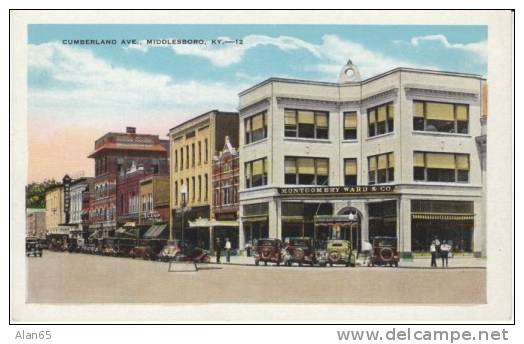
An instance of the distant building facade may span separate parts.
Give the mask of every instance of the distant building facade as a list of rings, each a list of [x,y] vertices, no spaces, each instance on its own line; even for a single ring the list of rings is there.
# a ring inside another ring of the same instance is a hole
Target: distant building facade
[[[167,175],[153,175],[140,180],[139,191],[139,198],[140,202],[139,211],[139,225],[152,225],[156,223],[169,223],[169,176]]]
[[[26,237],[36,237],[40,239],[45,239],[46,235],[46,209],[32,208],[28,208],[26,211]]]
[[[91,177],[81,177],[71,181],[70,190],[70,209],[69,224],[74,232],[83,237],[88,236],[90,220],[89,218],[90,202],[90,198],[94,183],[94,179]]]
[[[64,188],[62,184],[58,184],[48,189],[46,193],[46,214],[45,221],[48,234],[57,233],[61,231],[59,227],[66,222],[66,215],[64,207]]]

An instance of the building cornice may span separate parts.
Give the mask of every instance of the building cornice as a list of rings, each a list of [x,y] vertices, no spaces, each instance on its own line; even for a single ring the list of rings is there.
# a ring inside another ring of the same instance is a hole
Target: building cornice
[[[448,99],[459,99],[471,101],[479,101],[479,93],[471,91],[472,90],[432,86],[412,84],[408,84],[404,86],[404,88],[407,96],[412,97],[436,97]]]
[[[259,99],[247,105],[240,108],[239,109],[239,116],[242,117],[248,116],[252,114],[257,113],[266,109],[270,106],[270,97],[265,97],[261,99]]]

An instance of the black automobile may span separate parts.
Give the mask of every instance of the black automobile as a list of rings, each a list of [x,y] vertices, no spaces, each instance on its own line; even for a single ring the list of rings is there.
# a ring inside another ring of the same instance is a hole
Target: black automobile
[[[397,244],[397,237],[378,236],[373,238],[373,244],[372,242],[373,249],[370,264],[372,266],[378,265],[382,266],[386,266],[386,265],[398,267],[399,259]]]
[[[27,257],[31,256],[38,257],[42,257],[42,247],[38,239],[34,238],[26,238],[26,255]]]

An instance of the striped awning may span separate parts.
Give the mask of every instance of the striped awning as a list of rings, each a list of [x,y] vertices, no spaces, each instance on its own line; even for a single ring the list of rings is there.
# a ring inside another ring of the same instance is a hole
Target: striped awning
[[[159,237],[167,227],[167,225],[166,224],[162,224],[160,225],[152,225],[147,231],[144,235],[144,238],[148,239],[155,238]]]
[[[474,220],[474,214],[460,214],[440,213],[412,213],[412,218],[414,219],[427,220],[441,220],[462,221],[467,221]]]

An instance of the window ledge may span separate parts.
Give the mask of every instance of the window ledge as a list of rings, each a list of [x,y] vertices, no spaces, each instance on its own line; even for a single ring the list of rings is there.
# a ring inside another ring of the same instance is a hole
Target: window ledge
[[[458,137],[469,138],[473,137],[469,134],[455,133],[444,132],[426,131],[413,130],[412,133],[415,135],[419,135],[438,136],[443,136]]]
[[[263,143],[268,141],[268,140],[267,136],[266,138],[253,142],[246,144],[243,145],[242,148],[250,147],[258,144]]]
[[[434,186],[438,185],[445,186],[474,186],[469,182],[440,182],[422,181],[413,181],[413,184],[418,185],[423,185]]]
[[[304,138],[296,137],[298,138],[288,137],[284,137],[284,141],[306,142],[311,143],[332,143],[332,141],[328,139],[322,139],[308,138]]]
[[[366,141],[369,141],[386,137],[390,136],[394,136],[395,134],[394,130],[393,132],[391,132],[387,133],[366,138]]]
[[[360,141],[357,139],[346,139],[348,140],[343,140],[340,142],[345,143],[357,143]]]

